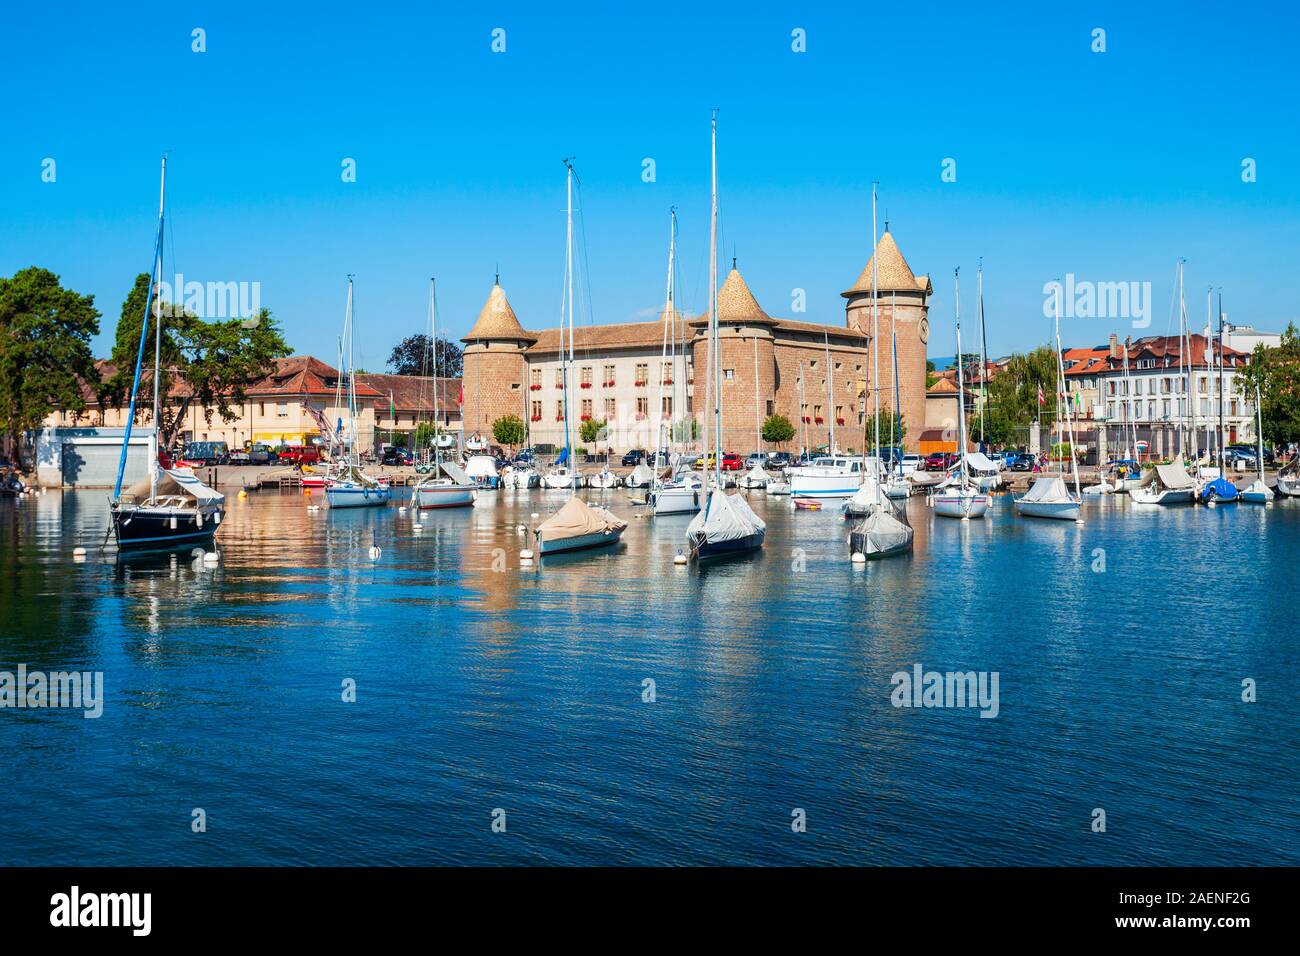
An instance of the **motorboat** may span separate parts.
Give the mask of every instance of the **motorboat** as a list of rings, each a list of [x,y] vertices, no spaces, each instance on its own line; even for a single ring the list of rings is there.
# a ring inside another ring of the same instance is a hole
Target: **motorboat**
[[[862,457],[825,456],[814,459],[807,465],[790,468],[786,471],[792,495],[804,497],[835,498],[849,498],[860,488],[867,472]]]
[[[500,484],[500,477],[497,467],[496,459],[489,455],[474,455],[467,460],[464,471],[477,487],[484,489],[497,489]]]

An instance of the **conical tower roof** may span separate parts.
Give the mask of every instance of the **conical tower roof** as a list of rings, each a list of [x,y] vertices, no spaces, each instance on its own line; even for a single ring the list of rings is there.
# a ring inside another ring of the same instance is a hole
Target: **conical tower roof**
[[[719,324],[732,323],[762,323],[771,324],[775,321],[763,311],[743,278],[734,264],[718,292],[717,305]],[[692,324],[707,323],[708,317],[706,313],[692,320]]]
[[[875,251],[852,288],[842,293],[845,298],[864,293],[870,293],[872,286],[873,263],[878,262],[876,278],[876,288],[878,292],[888,292],[905,291],[910,292],[929,291],[929,281],[927,276],[916,277],[902,255],[891,233],[886,229],[879,240]]]
[[[538,337],[527,331],[521,326],[498,280],[494,285],[485,304],[471,330],[461,341],[466,342],[486,340],[510,340],[534,342]]]

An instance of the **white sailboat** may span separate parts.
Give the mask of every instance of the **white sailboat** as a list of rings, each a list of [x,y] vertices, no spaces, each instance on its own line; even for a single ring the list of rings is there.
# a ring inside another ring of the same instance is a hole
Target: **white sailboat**
[[[891,465],[884,484],[885,496],[893,500],[904,500],[911,496],[916,486],[904,472],[901,457],[901,438],[898,427],[901,415],[896,326],[891,320],[891,356],[893,389],[893,403],[891,417]],[[891,319],[896,312],[896,293],[891,292]]]
[[[964,520],[984,517],[991,502],[990,496],[979,489],[969,476],[966,453],[965,400],[964,377],[961,345],[960,314],[959,270],[955,270],[954,277],[955,291],[956,345],[958,380],[958,442],[961,455],[955,483],[947,484],[932,495],[930,501],[936,515]]]
[[[1130,498],[1136,503],[1165,505],[1194,503],[1197,492],[1196,482],[1186,470],[1183,457],[1180,453],[1171,464],[1157,464],[1146,473],[1139,488],[1129,489]]]
[[[571,497],[560,509],[537,526],[533,533],[541,556],[608,546],[618,542],[628,523],[602,507],[589,505],[575,494],[582,476],[571,468],[571,462],[566,462],[546,475],[547,487],[566,487],[552,482],[567,479]],[[571,160],[566,159],[566,254],[565,299],[569,329],[569,350],[563,361],[565,446],[566,460],[571,456],[569,413],[571,394],[573,350],[573,185],[575,174]]]
[[[325,494],[331,508],[341,508],[387,506],[392,496],[391,487],[362,471],[356,451],[357,438],[354,345],[354,297],[352,276],[348,276],[348,292],[343,337],[346,343],[347,357],[346,387],[349,417],[344,444],[344,457],[339,469],[325,480]]]
[[[1267,504],[1274,498],[1273,491],[1267,486],[1265,479],[1262,428],[1262,414],[1260,390],[1256,383],[1257,439],[1257,453],[1258,475],[1255,481],[1240,493],[1240,500],[1249,503]]]
[[[1078,466],[1071,404],[1066,394],[1066,390],[1059,325],[1060,307],[1058,286],[1054,297],[1055,311],[1054,322],[1056,361],[1058,367],[1057,396],[1057,415],[1054,427],[1061,426],[1060,414],[1061,404],[1065,406],[1065,426],[1061,427],[1060,437],[1063,442],[1068,438],[1068,452],[1071,458],[1074,491],[1071,495],[1061,475],[1041,475],[1026,495],[1014,501],[1015,509],[1021,516],[1079,521],[1081,501]]]
[[[872,331],[873,367],[874,469],[866,477],[862,488],[848,504],[859,507],[866,503],[858,501],[869,487],[874,497],[864,517],[855,524],[849,535],[850,556],[861,554],[867,561],[911,552],[915,532],[906,519],[905,513],[886,496],[878,469],[880,460],[879,407],[879,345],[877,280],[878,268],[874,252],[878,238],[876,232],[876,190],[873,183],[872,197],[873,252],[872,263]],[[895,399],[892,421],[897,418],[897,365],[894,369]],[[891,328],[895,323],[895,314],[891,306]]]
[[[727,495],[724,490],[721,468],[722,450],[720,350],[718,334],[717,298],[718,294],[717,269],[717,223],[718,215],[716,114],[711,121],[711,186],[710,271],[708,332],[710,353],[709,372],[712,382],[713,449],[715,487],[709,491],[704,507],[689,523],[686,535],[692,561],[699,562],[760,549],[764,543],[767,524],[752,511],[742,495]],[[708,461],[708,443],[706,439],[705,461]]]
[[[429,305],[430,319],[430,338],[433,355],[433,380],[434,466],[433,471],[415,486],[412,496],[414,506],[421,510],[472,506],[476,499],[476,485],[466,472],[453,465],[451,470],[444,467],[437,430],[440,401],[440,351],[437,338],[437,327],[436,282],[431,276]]]
[[[640,482],[647,476],[637,472],[642,469],[649,473],[647,503],[655,516],[697,513],[705,496],[703,477],[688,470],[679,471],[673,464],[673,474],[665,479],[664,474],[671,464],[663,460],[660,451],[664,446],[661,415],[661,430],[656,442],[653,469],[640,464],[633,472]],[[677,231],[675,208],[670,211],[670,238],[667,269],[664,341],[661,351],[661,359],[669,350],[669,342],[676,354],[676,329],[678,314],[675,303],[675,243]],[[677,437],[670,419],[668,439],[669,451],[677,447]],[[676,357],[674,353],[673,382],[685,379],[675,371]],[[662,410],[662,394],[663,374],[660,378],[660,406]],[[679,404],[673,395],[674,420]],[[681,361],[685,361],[685,343],[683,338]]]

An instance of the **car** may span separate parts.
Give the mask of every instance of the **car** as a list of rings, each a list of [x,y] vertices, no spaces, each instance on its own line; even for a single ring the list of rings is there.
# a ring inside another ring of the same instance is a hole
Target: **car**
[[[924,470],[924,458],[918,454],[904,454],[901,460],[901,473],[905,476]]]
[[[277,463],[281,457],[270,446],[263,444],[254,444],[248,449],[249,463],[253,465],[271,465]]]
[[[721,464],[721,470],[726,471],[738,471],[743,469],[743,461],[738,454],[731,453],[723,453]]]
[[[954,453],[944,452],[933,452],[926,456],[924,460],[924,469],[928,471],[943,471],[950,467],[956,461],[956,457]]]
[[[641,464],[648,456],[648,452],[644,449],[632,449],[622,456],[621,463],[624,466],[635,466]]]
[[[251,464],[251,457],[249,452],[243,449],[232,451],[229,456],[229,463],[232,465],[247,465]]]
[[[282,448],[277,455],[280,460],[302,465],[310,465],[319,463],[322,459],[322,455],[318,445],[293,445]]]
[[[1033,470],[1037,464],[1036,456],[1029,453],[1008,453],[1008,458],[1011,470],[1024,472]]]
[[[744,460],[744,467],[747,469],[753,469],[760,466],[764,466],[768,458],[768,453],[762,452],[756,452],[748,455]]]
[[[764,463],[764,470],[779,469],[784,469],[790,467],[794,460],[789,452],[776,452],[768,454],[767,458]]]
[[[382,465],[395,466],[407,466],[413,464],[413,457],[410,451],[405,448],[397,446],[390,446],[383,451],[380,462]]]
[[[525,448],[520,451],[512,460],[512,464],[516,466],[531,466],[534,462],[534,456],[531,449]]]

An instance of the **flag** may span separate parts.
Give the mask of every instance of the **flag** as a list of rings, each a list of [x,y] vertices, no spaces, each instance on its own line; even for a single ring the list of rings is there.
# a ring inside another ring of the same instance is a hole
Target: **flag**
[[[390,418],[396,423],[396,417],[394,395],[392,390],[390,388]]]
[[[1040,383],[1038,387],[1037,399],[1039,406],[1046,406],[1045,397],[1043,389]]]

